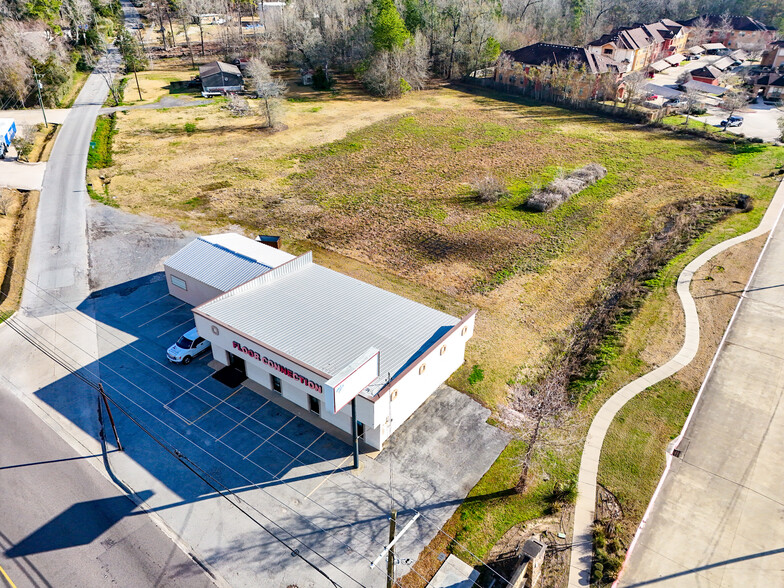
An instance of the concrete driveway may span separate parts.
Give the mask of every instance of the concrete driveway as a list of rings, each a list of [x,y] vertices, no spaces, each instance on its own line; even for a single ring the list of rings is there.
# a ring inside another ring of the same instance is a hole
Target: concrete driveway
[[[774,106],[761,103],[753,103],[735,114],[744,118],[743,126],[726,128],[726,132],[737,134],[742,134],[746,137],[757,137],[769,142],[779,140],[781,133],[778,127],[778,120],[784,117],[784,112]],[[716,127],[720,127],[720,122],[726,118],[728,113],[712,106],[708,111],[708,115],[703,117],[693,117]]]
[[[44,120],[43,114],[39,108],[32,108],[21,110],[0,110],[0,118],[12,118],[16,121],[17,126],[24,125],[30,125],[43,124]],[[70,112],[70,109],[46,109],[46,118],[49,123],[63,124],[67,116]]]
[[[9,158],[5,159],[0,159],[0,187],[28,190],[39,190],[42,188],[44,176],[46,168],[46,162],[34,163],[19,162],[14,158]]]
[[[781,586],[784,581],[784,486],[784,345],[784,225],[779,219],[706,380],[664,478],[654,498],[645,527],[641,529],[627,561],[619,583],[620,587],[660,586],[753,587]]]

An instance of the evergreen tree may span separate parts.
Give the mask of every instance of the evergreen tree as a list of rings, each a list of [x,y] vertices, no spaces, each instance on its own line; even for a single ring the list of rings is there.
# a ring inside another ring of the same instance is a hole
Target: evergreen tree
[[[395,0],[373,0],[373,14],[371,26],[372,34],[371,36],[374,47],[377,51],[390,50],[403,47],[410,36],[405,24],[393,1]]]

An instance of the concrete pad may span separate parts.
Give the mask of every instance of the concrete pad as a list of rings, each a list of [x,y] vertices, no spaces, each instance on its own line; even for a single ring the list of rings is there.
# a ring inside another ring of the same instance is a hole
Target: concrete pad
[[[461,560],[451,553],[433,578],[428,584],[428,588],[471,588],[479,577],[480,573],[472,567]]]
[[[27,163],[9,159],[2,159],[0,162],[0,187],[27,190],[41,190],[46,169],[46,162],[34,163]]]
[[[0,110],[0,118],[12,118],[16,121],[17,125],[29,125],[44,124],[44,115],[38,107],[34,109],[16,110]],[[46,109],[46,118],[49,123],[63,124],[71,109]]]

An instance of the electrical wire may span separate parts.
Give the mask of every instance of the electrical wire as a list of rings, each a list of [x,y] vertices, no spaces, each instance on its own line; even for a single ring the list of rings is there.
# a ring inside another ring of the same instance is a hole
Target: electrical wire
[[[134,351],[147,358],[157,365],[162,367],[176,376],[191,385],[190,388],[186,389],[151,367],[146,365],[137,358],[124,349],[125,346],[129,346],[127,342],[123,341],[117,335],[101,325],[97,322],[91,322],[91,327],[88,328],[96,327],[106,331],[121,343],[122,347],[116,348],[114,350],[124,353],[144,367],[152,371],[165,379],[178,388],[187,392],[195,388],[200,390],[206,394],[221,402],[222,400],[209,391],[201,387],[198,383],[194,384],[186,378],[175,372],[168,366],[162,365],[155,359],[141,351],[131,345],[130,346]],[[478,562],[489,569],[501,581],[508,584],[510,582],[501,575],[488,564],[478,556],[462,545],[452,536],[444,532],[438,522],[432,520],[424,513],[415,509],[410,509],[414,512],[418,512],[421,518],[430,524],[431,528],[435,528],[437,532],[445,536],[454,544],[461,548]],[[308,447],[303,446],[295,440],[294,440],[278,432],[276,434],[291,442],[304,451],[299,454],[302,455],[306,451],[315,456],[328,461],[328,458],[320,455]],[[78,311],[61,302],[56,296],[44,290],[47,295],[59,302],[65,307],[73,311],[76,315],[85,319],[91,321],[88,317],[84,316]],[[275,432],[275,430],[251,415],[247,415],[241,411],[238,411],[246,417],[246,419],[249,419]],[[356,478],[361,482],[368,486],[377,490],[384,491],[381,487],[364,479]],[[342,489],[358,496],[355,492],[349,491],[330,477],[328,477],[330,483]],[[283,450],[278,447],[278,451],[299,462],[298,456],[294,456]],[[323,509],[337,517],[337,515],[319,503],[308,497],[313,502]],[[410,482],[421,487],[421,484],[405,476],[404,477]],[[233,420],[230,416],[224,413],[219,409],[215,409],[221,414],[227,418]],[[427,544],[425,548],[432,552],[434,550]],[[389,492],[389,496],[394,506],[394,502],[391,492]],[[411,568],[411,571],[417,575],[421,576],[417,571]],[[243,426],[241,422],[234,421],[238,426]],[[73,316],[67,315],[73,320],[79,324]],[[188,425],[187,421],[179,415],[177,415]],[[405,510],[410,510],[405,508],[405,505],[398,503]],[[36,293],[37,296],[43,300],[43,297]],[[307,467],[314,467],[301,462]],[[348,523],[349,526],[353,526],[355,523]],[[338,470],[340,467],[339,465],[333,472]],[[275,477],[271,472],[266,472]],[[109,341],[104,337],[102,337],[105,341]],[[82,324],[83,328],[88,325]],[[161,402],[156,399],[152,397],[156,401]],[[260,469],[264,469],[257,465]],[[30,281],[25,278],[28,282]]]
[[[349,574],[325,557],[293,535],[223,484],[199,467],[178,450],[169,446],[136,419],[114,398],[104,390],[102,394],[132,422],[157,444],[196,475],[217,494],[226,499],[246,516],[289,550],[293,556],[297,556],[323,576],[329,580],[332,585],[340,588],[340,584],[331,579],[329,575],[304,557],[298,549],[294,549],[254,517],[229,498],[232,495],[238,502],[246,504],[278,527],[286,532],[310,551],[362,586],[361,582],[357,581]],[[26,331],[14,317],[5,321],[8,326],[29,342],[36,348],[96,391],[100,391],[99,385],[79,374],[79,369],[69,365],[60,357],[35,340],[35,336]],[[208,477],[224,486],[223,491],[206,478]],[[128,398],[114,386],[106,385],[111,389]],[[134,402],[140,408],[158,420],[159,419]]]

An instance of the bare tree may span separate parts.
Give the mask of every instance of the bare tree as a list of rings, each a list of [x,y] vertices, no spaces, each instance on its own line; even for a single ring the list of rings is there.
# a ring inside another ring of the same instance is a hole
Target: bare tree
[[[549,429],[557,425],[561,417],[569,411],[570,407],[567,391],[568,379],[567,369],[561,367],[553,370],[538,384],[533,386],[519,385],[512,386],[510,407],[503,410],[502,416],[505,421],[521,431],[521,439],[526,445],[526,451],[521,460],[522,469],[516,487],[517,492],[523,492],[527,486],[529,470],[534,457],[540,449]]]
[[[727,113],[727,118],[732,117],[737,112],[744,108],[748,102],[748,94],[741,91],[733,90],[724,94],[718,106]]]
[[[265,117],[267,127],[273,127],[276,123],[281,113],[282,107],[280,98],[286,93],[287,85],[282,79],[273,77],[270,68],[266,62],[258,58],[252,58],[249,62],[248,67],[248,71],[252,77],[253,85],[256,92],[262,103],[261,110]]]
[[[705,16],[702,16],[693,23],[689,30],[688,37],[688,42],[693,46],[702,45],[706,43],[710,40],[710,24],[708,20]]]
[[[732,15],[728,12],[725,11],[721,16],[719,20],[718,25],[715,29],[715,33],[722,43],[728,44],[734,31]]]
[[[686,119],[684,124],[688,127],[689,120],[693,110],[700,102],[701,98],[701,94],[696,89],[692,88],[687,88],[684,95]]]
[[[647,80],[644,74],[638,71],[630,73],[623,78],[624,92],[624,98],[628,109],[633,103],[638,100],[644,90]]]

